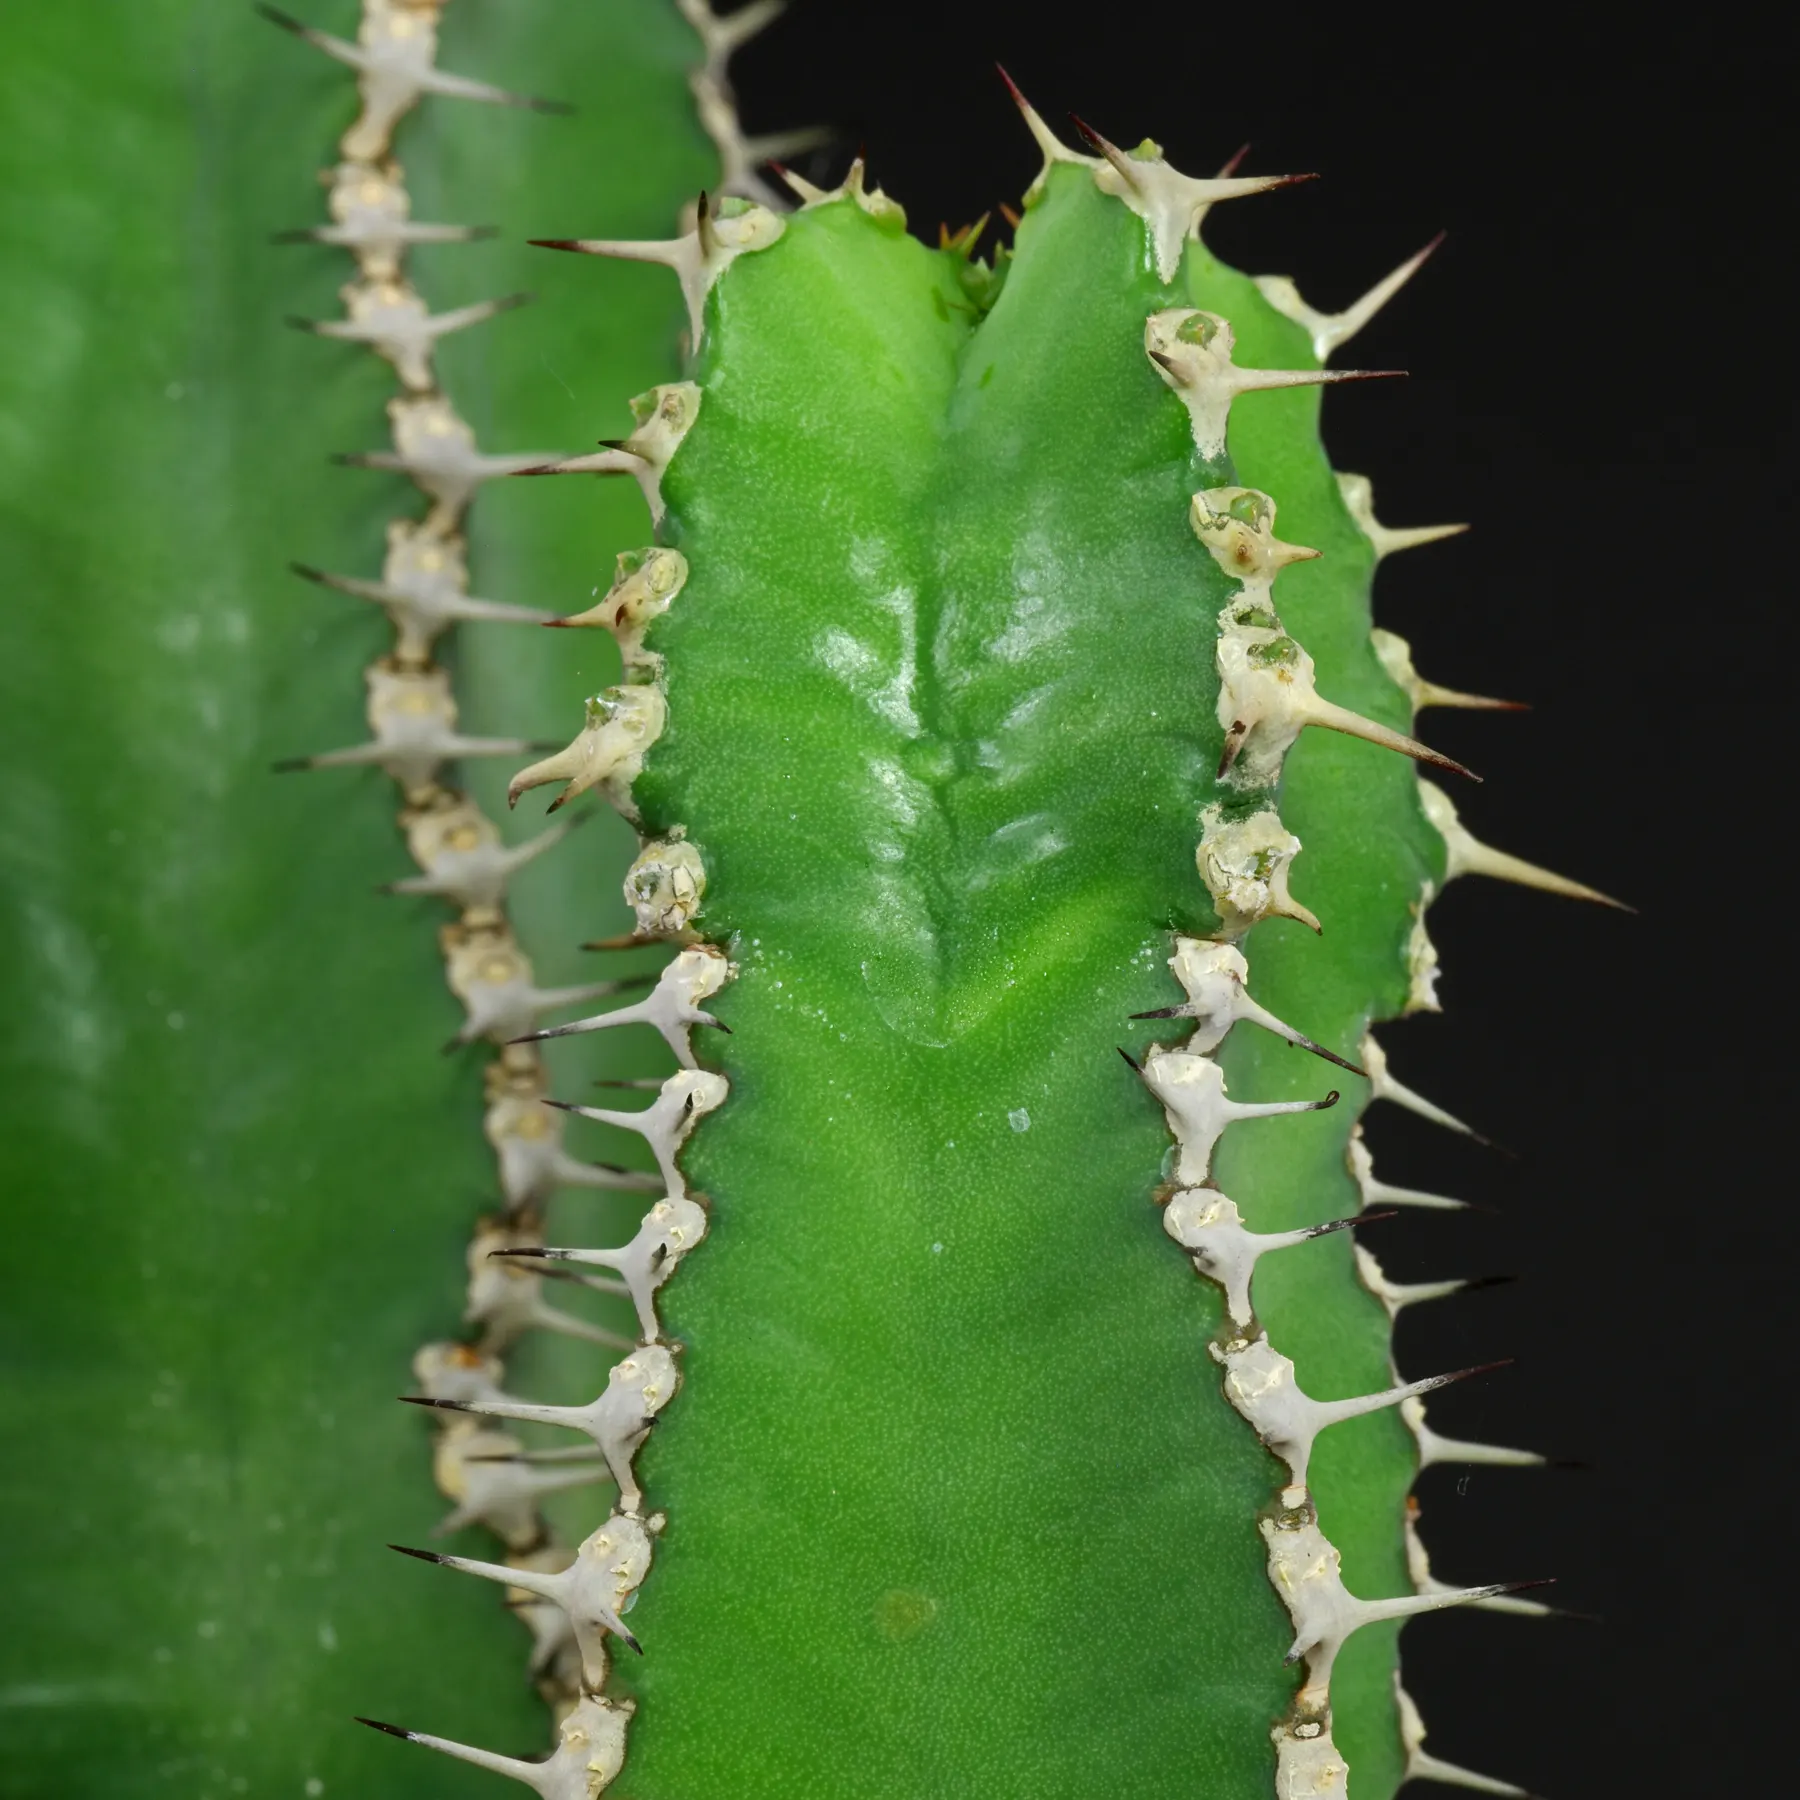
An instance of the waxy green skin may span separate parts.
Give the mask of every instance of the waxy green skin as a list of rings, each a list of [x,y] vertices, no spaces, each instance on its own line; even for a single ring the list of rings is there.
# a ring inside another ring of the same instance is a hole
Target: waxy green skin
[[[362,739],[363,668],[391,636],[377,610],[295,580],[289,557],[357,576],[378,573],[385,520],[425,509],[402,479],[329,467],[328,454],[385,445],[390,372],[368,352],[286,330],[284,315],[334,316],[349,256],[268,236],[325,217],[315,177],[355,107],[350,74],[241,9],[205,0],[138,0],[122,8],[8,7],[0,34],[16,100],[1,147],[0,218],[9,276],[0,289],[0,512],[12,589],[0,708],[11,734],[0,841],[7,942],[5,1187],[15,1198],[4,1307],[6,1630],[0,1637],[0,1789],[33,1800],[193,1800],[197,1795],[430,1797],[491,1795],[493,1778],[360,1730],[350,1715],[375,1713],[535,1754],[546,1717],[524,1674],[525,1634],[489,1588],[392,1557],[383,1540],[420,1542],[449,1506],[431,1484],[428,1422],[395,1402],[420,1343],[457,1335],[469,1226],[493,1195],[493,1155],[480,1135],[482,1050],[437,1054],[460,1020],[434,938],[444,907],[372,892],[413,869],[394,827],[397,792],[376,770],[273,777],[271,761]],[[664,8],[610,0],[576,7],[450,7],[443,66],[578,103],[572,119],[428,100],[398,133],[417,219],[506,224],[508,238],[417,254],[413,278],[438,308],[534,285],[545,304],[447,341],[439,369],[487,448],[572,448],[630,423],[622,397],[672,370],[681,309],[651,270],[621,270],[603,313],[574,300],[579,267],[525,246],[520,228],[582,217],[605,167],[607,207],[622,228],[657,235],[715,168],[686,91],[693,35]],[[570,483],[516,482],[477,501],[470,555],[475,591],[534,605],[584,604],[596,560],[638,530],[635,495]],[[475,624],[453,652],[466,729],[547,735],[617,664],[604,637]],[[513,914],[544,983],[587,978],[596,893],[615,890],[630,834],[604,818],[521,876]],[[557,1047],[560,1092],[650,1055],[618,1033]],[[578,1193],[556,1229],[620,1242],[639,1207]],[[521,1384],[594,1385],[606,1360],[588,1346],[534,1371],[535,1345],[515,1359]],[[308,20],[353,35],[356,8],[319,0]],[[504,767],[469,780],[495,817]],[[636,1140],[588,1133],[596,1154],[633,1158]],[[493,1539],[472,1531],[454,1547],[491,1555]]]
[[[1145,315],[1192,300],[1232,317],[1243,363],[1312,367],[1298,334],[1196,246],[1176,290],[1157,283],[1140,221],[1078,170],[1057,169],[1025,223],[1002,297],[977,328],[949,255],[929,252],[846,201],[804,212],[773,248],[738,260],[714,291],[698,370],[705,403],[665,479],[666,531],[693,573],[650,645],[666,657],[670,721],[634,791],[650,831],[685,826],[709,870],[704,927],[741,968],[716,1007],[735,1035],[708,1045],[733,1094],[692,1140],[685,1168],[713,1203],[712,1235],[665,1296],[687,1384],[639,1461],[648,1492],[671,1520],[633,1621],[648,1654],[619,1672],[640,1701],[624,1785],[636,1800],[702,1800],[774,1791],[962,1794],[1247,1796],[1271,1791],[1270,1726],[1291,1699],[1290,1624],[1267,1579],[1256,1520],[1283,1474],[1224,1400],[1207,1346],[1221,1306],[1162,1231],[1154,1197],[1169,1140],[1159,1110],[1114,1050],[1181,1036],[1127,1016],[1180,998],[1163,965],[1173,933],[1217,926],[1194,863],[1198,808],[1217,796],[1216,613],[1233,589],[1188,527],[1189,496],[1233,477],[1196,459],[1185,414],[1142,353]],[[1249,938],[1253,991],[1297,1027],[1349,1055],[1369,1015],[1399,1008],[1409,902],[1431,864],[1408,768],[1367,744],[1296,751],[1281,810],[1307,843],[1295,886],[1327,920],[1324,942],[1278,922]],[[1274,597],[1331,697],[1402,725],[1404,705],[1367,651],[1369,551],[1338,504],[1306,396],[1252,395],[1235,409],[1236,476],[1275,495],[1282,536],[1327,550],[1327,562],[1282,576]],[[1235,1099],[1348,1090],[1336,1111],[1235,1126],[1217,1170],[1255,1228],[1328,1220],[1357,1207],[1341,1154],[1362,1084],[1279,1044],[1233,1042]],[[1338,1237],[1283,1253],[1258,1277],[1262,1318],[1321,1398],[1386,1387],[1387,1326]],[[1405,1592],[1400,1519],[1415,1456],[1396,1419],[1340,1425],[1321,1442],[1312,1486],[1355,1592]],[[1365,1800],[1398,1784],[1391,1635],[1370,1633],[1339,1662],[1335,1731]]]

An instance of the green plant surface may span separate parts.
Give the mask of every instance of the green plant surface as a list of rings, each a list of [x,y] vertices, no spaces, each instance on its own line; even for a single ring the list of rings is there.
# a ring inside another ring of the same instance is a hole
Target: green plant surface
[[[990,314],[975,316],[953,252],[929,252],[847,198],[797,215],[774,247],[738,259],[715,288],[697,375],[705,402],[665,479],[666,535],[690,560],[690,583],[649,641],[668,661],[669,723],[634,791],[650,832],[684,826],[707,863],[706,934],[731,946],[741,975],[716,1005],[734,1035],[712,1045],[733,1097],[695,1136],[686,1169],[714,1206],[709,1244],[668,1292],[687,1388],[641,1458],[647,1490],[672,1520],[634,1621],[647,1653],[622,1673],[640,1703],[626,1779],[636,1800],[689,1800],[770,1790],[1071,1796],[1270,1792],[1270,1726],[1291,1699],[1290,1624],[1269,1583],[1256,1524],[1282,1473],[1223,1397],[1207,1345],[1221,1306],[1165,1238],[1153,1200],[1169,1141],[1158,1109],[1115,1051],[1181,1035],[1127,1019],[1177,997],[1162,965],[1174,932],[1217,928],[1194,862],[1199,807],[1219,797],[1215,614],[1234,589],[1188,526],[1189,497],[1233,477],[1196,456],[1185,413],[1143,354],[1145,315],[1183,301],[1147,264],[1144,225],[1079,169],[1053,169]],[[1293,758],[1282,809],[1309,844],[1295,880],[1327,922],[1323,941],[1277,921],[1248,940],[1255,992],[1339,1053],[1403,996],[1408,907],[1433,856],[1402,759],[1350,740]],[[1369,551],[1338,503],[1306,401],[1257,393],[1233,413],[1237,475],[1276,496],[1284,537],[1326,549],[1287,621],[1318,658],[1323,693],[1393,718],[1404,706],[1367,651]],[[1364,1086],[1307,1058],[1235,1051],[1236,1100],[1348,1090],[1336,1111],[1236,1126],[1222,1182],[1258,1230],[1354,1212],[1342,1152]],[[1329,1398],[1387,1387],[1387,1324],[1338,1238],[1278,1257],[1261,1316],[1312,1394]],[[1400,1525],[1414,1449],[1390,1414],[1333,1428],[1313,1486],[1353,1592],[1406,1592]],[[1343,1657],[1336,1726],[1364,1800],[1392,1793],[1400,1774],[1389,1630]],[[1315,365],[1247,284],[1191,248],[1180,281],[1239,325],[1242,364]]]
[[[0,32],[14,102],[0,156],[0,219],[10,276],[0,292],[0,512],[11,553],[13,649],[0,676],[11,749],[1,837],[15,977],[6,1014],[10,1114],[4,1153],[15,1218],[5,1306],[8,1595],[0,1716],[9,1797],[480,1793],[487,1777],[398,1752],[348,1720],[378,1710],[532,1754],[545,1718],[522,1673],[524,1635],[480,1585],[428,1576],[381,1546],[422,1535],[447,1506],[431,1487],[426,1423],[393,1404],[418,1344],[456,1333],[469,1222],[493,1194],[492,1155],[480,1136],[482,1052],[436,1053],[459,1022],[434,939],[442,907],[371,892],[411,869],[394,828],[394,788],[371,769],[273,778],[271,761],[362,740],[362,669],[387,641],[377,610],[295,581],[286,560],[373,577],[387,518],[424,510],[401,479],[329,467],[327,455],[385,445],[389,373],[367,353],[283,329],[284,315],[329,318],[351,266],[341,251],[268,239],[323,217],[315,178],[354,108],[348,73],[235,6],[151,0],[121,8],[9,8]],[[418,218],[506,225],[508,237],[419,256],[419,284],[438,308],[536,285],[551,302],[571,272],[521,242],[520,226],[585,217],[598,196],[621,224],[656,236],[714,167],[685,88],[696,45],[674,13],[628,0],[565,8],[451,8],[443,65],[578,106],[567,119],[431,99],[399,135]],[[621,271],[604,312],[570,297],[451,340],[441,367],[486,448],[571,448],[626,421],[622,400],[673,362],[680,309],[650,271]],[[599,556],[639,529],[629,495],[536,481],[479,502],[470,557],[478,593],[559,610],[584,600]],[[465,730],[540,735],[617,665],[606,641],[475,624],[455,651]],[[591,976],[577,954],[629,836],[609,818],[521,876],[515,917],[545,983]],[[624,1053],[605,1036],[558,1048],[557,1082],[569,1092]],[[636,1210],[582,1193],[565,1227],[604,1236]],[[354,9],[321,1],[307,22],[353,36]],[[584,1383],[604,1364],[588,1346],[559,1365]],[[475,782],[496,817],[497,777]]]

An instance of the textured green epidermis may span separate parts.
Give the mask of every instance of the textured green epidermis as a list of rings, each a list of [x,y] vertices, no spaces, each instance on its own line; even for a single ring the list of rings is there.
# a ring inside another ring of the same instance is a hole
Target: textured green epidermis
[[[1305,848],[1293,865],[1293,892],[1320,915],[1323,937],[1285,920],[1259,925],[1245,944],[1254,995],[1281,1017],[1351,1055],[1367,1023],[1400,1013],[1407,996],[1407,940],[1425,879],[1443,880],[1443,847],[1418,808],[1415,767],[1402,757],[1339,734],[1313,728],[1301,734],[1285,763],[1279,812]],[[1240,481],[1277,499],[1280,537],[1324,553],[1282,572],[1273,593],[1283,625],[1315,658],[1320,692],[1337,703],[1404,732],[1412,729],[1408,704],[1374,657],[1369,635],[1373,549],[1349,516],[1318,442],[1320,388],[1248,395],[1234,406],[1227,445]],[[1389,1321],[1356,1279],[1349,1233],[1308,1245],[1306,1256],[1267,1257],[1256,1274],[1256,1309],[1274,1344],[1294,1359],[1300,1386],[1321,1400],[1375,1391],[1391,1384]],[[1309,1472],[1322,1528],[1342,1553],[1346,1586],[1371,1599],[1406,1591],[1410,1584],[1398,1525],[1415,1468],[1414,1445],[1398,1413],[1390,1410],[1334,1426],[1320,1438]],[[1278,1230],[1355,1213],[1361,1200],[1343,1159],[1348,1129],[1367,1097],[1365,1082],[1341,1081],[1345,1105],[1291,1122],[1298,1129],[1236,1128],[1223,1139],[1213,1172],[1256,1230]],[[1351,1638],[1332,1674],[1334,1738],[1350,1766],[1357,1798],[1391,1793],[1403,1770],[1392,1692],[1396,1625],[1368,1627]],[[1302,369],[1319,366],[1305,331],[1267,306],[1251,281],[1194,244],[1183,271],[1190,302],[1231,319],[1241,367]],[[1320,1069],[1265,1034],[1241,1027],[1230,1035],[1220,1055],[1234,1095],[1300,1099],[1316,1091]]]
[[[4,799],[5,931],[15,957],[8,1004],[7,1185],[21,1211],[7,1259],[5,1539],[10,1555],[0,1693],[1,1789],[18,1798],[492,1794],[493,1778],[356,1728],[358,1711],[531,1755],[545,1742],[544,1710],[523,1676],[525,1636],[489,1586],[394,1558],[382,1541],[421,1542],[448,1506],[430,1482],[427,1421],[396,1403],[417,1345],[456,1334],[470,1221],[493,1194],[476,1052],[439,1056],[461,1012],[443,986],[437,902],[377,899],[375,884],[413,872],[393,825],[396,790],[375,770],[273,778],[271,760],[362,739],[363,668],[390,638],[377,610],[295,581],[288,557],[358,576],[378,573],[384,521],[425,510],[402,480],[328,467],[328,453],[382,446],[391,373],[369,353],[283,329],[284,314],[330,317],[352,264],[341,250],[270,246],[269,233],[324,216],[315,176],[355,106],[350,74],[241,9],[199,0],[151,0],[115,9],[9,8],[0,31],[16,92],[0,154],[8,278],[0,288],[0,500],[14,591],[2,713],[14,732]],[[398,136],[418,218],[557,226],[587,216],[600,168],[619,222],[657,236],[713,167],[684,89],[693,38],[664,8],[612,0],[583,7],[449,8],[443,66],[580,103],[569,120],[430,99]],[[620,396],[670,372],[680,308],[652,271],[624,271],[604,316],[575,303],[508,318],[452,341],[443,360],[452,394],[491,448],[574,448],[626,420]],[[542,606],[584,602],[600,557],[643,534],[636,494],[523,481],[481,499],[471,561],[477,592]],[[609,671],[605,636],[474,625],[455,654],[467,729],[550,736]],[[600,821],[521,875],[514,914],[545,984],[586,978],[595,893],[617,890],[615,825]],[[559,281],[564,263],[512,239],[421,257],[414,275],[435,306]],[[623,1242],[640,1207],[571,1194],[559,1229],[581,1241]],[[648,1055],[617,1034],[577,1042],[556,1090],[574,1094],[616,1054]],[[608,1358],[584,1347],[562,1390],[593,1392]],[[353,36],[353,5],[295,9]],[[631,1155],[633,1140],[588,1128],[581,1149]],[[485,153],[450,166],[449,137]]]
[[[1138,219],[1062,169],[1026,221],[1002,297],[977,327],[951,259],[883,229],[846,201],[798,216],[775,247],[739,260],[714,292],[699,371],[706,403],[665,480],[669,535],[690,558],[690,583],[651,641],[668,658],[669,726],[636,790],[651,828],[686,827],[708,865],[707,932],[732,946],[741,975],[717,1004],[735,1034],[715,1047],[733,1098],[695,1137],[686,1166],[714,1203],[712,1236],[666,1295],[689,1386],[642,1456],[648,1492],[672,1519],[635,1619],[649,1654],[623,1676],[642,1697],[627,1778],[635,1800],[814,1791],[962,1794],[1246,1796],[1270,1791],[1269,1727],[1292,1695],[1288,1621],[1267,1581],[1255,1520],[1282,1474],[1223,1398],[1207,1345],[1220,1305],[1162,1233],[1153,1197],[1169,1142],[1158,1110],[1114,1051],[1159,1035],[1126,1016],[1170,1000],[1169,932],[1215,924],[1193,863],[1199,807],[1217,796],[1216,613],[1233,588],[1188,528],[1190,494],[1231,477],[1196,460],[1185,416],[1141,351],[1145,315],[1184,298],[1155,280]],[[1278,923],[1250,941],[1254,987],[1302,1028],[1349,1053],[1366,1016],[1396,1003],[1411,886],[1336,890],[1363,834],[1407,835],[1417,808],[1367,745],[1318,768],[1354,801],[1328,869],[1302,859],[1297,885],[1330,917],[1325,945]],[[1341,558],[1285,620],[1333,678],[1338,650],[1366,633],[1368,553],[1336,502],[1308,411],[1260,394],[1239,403],[1241,472]],[[1321,1396],[1385,1386],[1385,1330],[1338,1237],[1285,1254],[1260,1278],[1271,1330]],[[1257,1227],[1353,1211],[1341,1160],[1351,1108],[1237,1126],[1227,1140],[1236,1194]],[[1387,1425],[1320,1446],[1320,1510],[1364,1592],[1395,1593],[1410,1443]],[[1339,1731],[1364,1757],[1359,1796],[1394,1787],[1390,1641],[1347,1657]],[[1322,1064],[1253,1045],[1233,1054],[1236,1098],[1322,1093]],[[1195,297],[1238,321],[1255,290],[1195,254]],[[1238,323],[1244,362],[1289,345]]]

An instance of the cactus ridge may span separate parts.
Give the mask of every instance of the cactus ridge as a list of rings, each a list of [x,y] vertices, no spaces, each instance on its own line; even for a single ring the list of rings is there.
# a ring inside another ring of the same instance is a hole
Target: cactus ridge
[[[366,670],[370,741],[282,762],[283,771],[377,765],[401,788],[400,827],[419,870],[382,891],[447,899],[458,915],[439,930],[447,983],[467,1015],[446,1051],[488,1042],[486,1136],[495,1155],[502,1211],[476,1223],[463,1321],[477,1341],[428,1343],[414,1359],[415,1396],[437,1419],[434,1478],[454,1507],[439,1532],[481,1523],[502,1541],[504,1564],[410,1549],[406,1554],[498,1582],[532,1637],[527,1668],[558,1718],[559,1742],[546,1762],[521,1762],[368,1719],[361,1722],[530,1784],[551,1798],[595,1793],[621,1766],[630,1705],[602,1697],[610,1638],[641,1649],[622,1618],[648,1568],[661,1515],[638,1516],[631,1458],[678,1382],[671,1348],[659,1341],[654,1294],[706,1232],[706,1214],[681,1185],[673,1154],[725,1085],[696,1067],[688,1032],[720,1023],[698,1005],[730,978],[729,964],[705,945],[683,952],[656,978],[540,988],[506,915],[509,879],[565,839],[579,814],[510,847],[474,799],[444,779],[448,762],[539,749],[522,738],[473,738],[459,731],[450,671],[435,658],[440,639],[460,623],[595,624],[470,594],[464,518],[486,480],[571,467],[635,473],[657,514],[656,478],[695,390],[679,385],[652,394],[633,436],[594,459],[482,452],[432,366],[439,340],[528,303],[519,293],[434,314],[405,271],[413,245],[475,241],[493,228],[416,223],[392,137],[403,118],[427,95],[558,112],[570,109],[448,73],[435,62],[443,0],[365,0],[355,42],[330,36],[267,4],[260,14],[356,72],[361,104],[328,177],[330,224],[278,233],[278,241],[320,243],[350,252],[358,272],[340,291],[343,319],[289,319],[297,329],[367,348],[391,366],[401,390],[388,406],[393,448],[337,457],[338,462],[408,475],[430,504],[425,517],[392,519],[379,580],[292,565],[303,578],[382,607],[394,628],[393,647]],[[641,628],[680,591],[680,556],[657,549],[621,561],[607,621],[621,638],[628,685],[589,701],[590,730],[570,751],[525,770],[508,791],[509,805],[538,780],[567,779],[552,811],[599,783],[628,815],[633,747],[661,728],[655,661],[641,654]],[[647,1111],[627,1113],[551,1102],[539,1041],[627,1022],[657,1029],[683,1064]],[[816,132],[751,141],[740,130],[725,67],[732,50],[781,11],[763,3],[718,20],[704,0],[681,0],[680,10],[701,41],[688,82],[723,169],[718,194],[768,193],[757,166],[816,140]],[[606,1390],[589,1409],[532,1407],[504,1393],[502,1354],[529,1331],[546,1331],[629,1354],[613,1367]],[[635,1237],[617,1250],[560,1250],[543,1245],[543,1206],[555,1188],[571,1185],[657,1194]],[[577,1160],[562,1148],[559,1108],[617,1123],[646,1136],[664,1178]],[[539,1507],[548,1495],[605,1482],[618,1488],[617,1509],[573,1551],[559,1541]],[[548,1304],[542,1288],[553,1277],[631,1300],[642,1336],[631,1339]],[[533,1451],[489,1419],[576,1423],[593,1438],[591,1452]],[[564,1027],[537,1029],[543,1015],[647,985],[647,997]],[[577,1272],[568,1262],[612,1270],[608,1277]]]

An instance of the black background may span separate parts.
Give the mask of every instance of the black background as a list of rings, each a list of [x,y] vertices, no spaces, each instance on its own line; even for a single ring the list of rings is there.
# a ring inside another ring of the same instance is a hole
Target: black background
[[[1345,389],[1326,408],[1333,460],[1372,475],[1386,523],[1471,519],[1471,535],[1387,563],[1376,608],[1438,682],[1533,702],[1529,715],[1428,714],[1428,739],[1490,777],[1457,796],[1476,835],[1634,901],[1636,919],[1470,878],[1432,911],[1447,1011],[1386,1029],[1396,1073],[1516,1150],[1511,1161],[1383,1107],[1370,1127],[1385,1179],[1457,1193],[1494,1212],[1403,1217],[1369,1239],[1396,1277],[1516,1272],[1518,1283],[1412,1311],[1402,1321],[1398,1356],[1408,1376],[1516,1354],[1517,1366],[1434,1400],[1437,1428],[1581,1460],[1580,1470],[1430,1470],[1419,1487],[1437,1574],[1457,1582],[1556,1574],[1561,1604],[1604,1616],[1598,1624],[1444,1614],[1409,1629],[1406,1669],[1439,1753],[1564,1800],[1776,1792],[1787,1757],[1768,1677],[1792,1663],[1785,1453],[1793,1391],[1786,1352],[1792,1180],[1772,1152],[1788,1101],[1783,993],[1794,906],[1786,867],[1792,558],[1776,460],[1787,441],[1795,300],[1778,268],[1775,53],[1722,12],[1657,31],[1529,7],[1445,10],[1425,24],[1386,9],[1090,6],[1070,18],[1003,0],[917,0],[872,10],[802,0],[735,65],[751,129],[829,122],[840,144],[799,166],[834,180],[857,143],[922,235],[1020,197],[1038,159],[991,66],[999,57],[1056,127],[1072,109],[1124,145],[1155,135],[1177,167],[1205,174],[1248,139],[1247,172],[1320,170],[1324,180],[1216,210],[1208,241],[1239,266],[1293,273],[1314,305],[1342,306],[1444,226],[1439,256],[1339,362],[1410,369],[1410,382]]]

